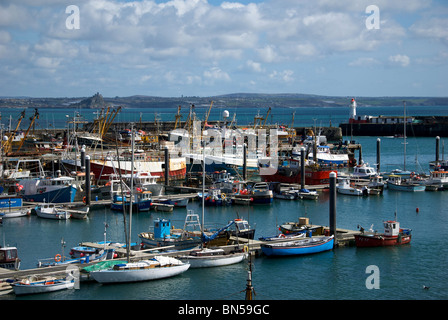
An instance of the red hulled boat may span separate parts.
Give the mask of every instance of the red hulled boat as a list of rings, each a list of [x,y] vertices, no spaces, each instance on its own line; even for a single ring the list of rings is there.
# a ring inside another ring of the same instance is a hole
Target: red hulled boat
[[[296,184],[301,184],[301,174],[300,159],[291,158],[286,160],[281,161],[279,165],[276,173],[271,175],[260,175],[262,181],[267,182],[276,182]],[[314,185],[329,184],[329,176],[331,172],[336,172],[336,170],[330,166],[324,166],[317,164],[310,165],[305,165],[305,185]]]
[[[411,239],[411,229],[407,228],[400,228],[399,222],[395,221],[384,221],[384,233],[366,232],[361,228],[361,233],[354,235],[355,241],[357,247],[371,247],[390,246],[401,245],[410,243]]]

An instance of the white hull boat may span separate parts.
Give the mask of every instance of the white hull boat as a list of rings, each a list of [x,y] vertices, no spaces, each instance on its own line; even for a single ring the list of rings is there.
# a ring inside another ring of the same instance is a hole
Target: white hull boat
[[[13,218],[18,217],[29,216],[30,214],[30,210],[26,208],[13,208],[7,211],[0,212],[0,216],[3,218]]]
[[[37,216],[48,219],[65,220],[69,219],[71,214],[67,212],[67,211],[57,207],[53,204],[43,204],[41,205],[36,207],[35,209]]]
[[[31,282],[29,281],[23,281],[12,284],[13,289],[15,294],[18,295],[33,294],[51,292],[67,289],[73,289],[75,284],[74,278],[71,279],[63,279],[47,280]]]
[[[238,263],[244,260],[247,256],[247,252],[239,252],[226,254],[223,249],[210,249],[206,248],[198,251],[194,251],[189,255],[181,256],[177,257],[182,261],[191,265],[191,268],[197,268],[216,267],[229,265]]]
[[[157,256],[154,259],[141,261],[132,263],[116,264],[113,268],[89,272],[90,276],[99,283],[112,283],[135,282],[153,280],[176,276],[186,271],[191,266],[171,257]]]

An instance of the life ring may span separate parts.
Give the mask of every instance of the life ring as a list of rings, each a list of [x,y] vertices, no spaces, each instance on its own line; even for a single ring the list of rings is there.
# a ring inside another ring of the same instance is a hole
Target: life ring
[[[61,256],[62,255],[58,254],[57,255],[56,254],[54,258],[55,262],[60,262],[61,260]]]
[[[287,236],[284,234],[280,234],[279,236],[280,238],[284,238]]]
[[[245,253],[249,252],[249,249],[247,245],[246,244],[243,248],[243,252],[245,252]]]
[[[84,196],[83,199],[83,203],[86,204],[86,196]]]
[[[226,194],[225,193],[221,193],[221,197],[224,201],[226,198]]]

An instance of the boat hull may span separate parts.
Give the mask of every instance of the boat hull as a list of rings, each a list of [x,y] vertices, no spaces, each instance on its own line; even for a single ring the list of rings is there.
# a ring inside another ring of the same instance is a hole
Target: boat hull
[[[74,202],[75,197],[77,189],[73,186],[69,186],[63,188],[46,192],[28,195],[24,194],[22,199],[25,201],[35,202],[58,203],[65,203]]]
[[[235,253],[233,254],[224,255],[208,256],[189,256],[179,257],[180,260],[191,265],[191,268],[201,268],[216,267],[229,265],[239,263],[243,261],[246,256],[246,253]]]
[[[397,184],[389,182],[388,181],[387,185],[390,190],[398,191],[413,192],[418,192],[425,191],[426,187],[425,185],[411,185]]]
[[[179,265],[165,267],[159,267],[147,269],[123,270],[117,270],[109,269],[90,272],[90,276],[95,280],[100,283],[106,284],[107,283],[114,283],[135,282],[146,281],[160,279],[175,276],[187,271],[190,266],[189,264],[183,264]]]
[[[262,181],[267,182],[276,182],[296,184],[301,184],[301,174],[300,169],[296,171],[291,171],[282,173],[281,171],[276,173],[272,175],[260,175]],[[312,185],[329,184],[329,178],[330,172],[335,170],[330,170],[324,169],[320,170],[316,170],[307,169],[305,172],[305,185]]]
[[[411,243],[411,235],[392,236],[376,235],[360,234],[355,236],[355,243],[357,247],[372,247],[393,246],[407,244]]]
[[[28,284],[19,283],[13,284],[13,289],[15,294],[17,295],[36,294],[41,293],[52,292],[66,289],[70,289],[74,288],[74,280],[57,280],[53,281],[46,281],[36,282]]]
[[[301,240],[291,242],[287,242],[274,244],[265,244],[261,246],[262,251],[265,255],[270,256],[282,256],[301,255],[305,255],[317,253],[333,249],[334,243],[334,237],[324,237],[308,238]],[[315,239],[318,238],[318,241]]]
[[[70,218],[70,214],[66,211],[54,212],[49,213],[45,212],[43,212],[39,209],[36,209],[36,213],[38,217],[46,219],[63,220],[67,220]]]
[[[104,180],[109,180],[109,176],[117,173],[119,167],[117,161],[109,161],[91,160],[90,164],[91,166],[91,172],[94,173],[97,180],[103,179]],[[150,172],[151,175],[159,177],[158,181],[163,182],[165,178],[164,169],[161,167],[164,165],[164,161],[140,161],[135,164],[137,171],[146,172]],[[185,159],[170,159],[170,163],[169,180],[181,180],[185,179],[187,170],[186,167]],[[131,174],[132,172],[131,161],[120,161],[121,174]]]
[[[133,210],[137,212],[141,212],[148,211],[151,209],[152,204],[152,200],[148,201],[146,201],[134,202],[133,206]],[[111,205],[111,210],[118,211],[123,211],[123,202],[119,201],[120,202],[112,202]],[[126,202],[124,205],[127,213],[129,210],[129,202]]]

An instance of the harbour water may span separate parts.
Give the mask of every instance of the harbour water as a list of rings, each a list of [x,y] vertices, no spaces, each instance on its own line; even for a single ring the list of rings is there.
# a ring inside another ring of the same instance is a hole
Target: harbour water
[[[448,241],[445,236],[448,231],[448,191],[408,193],[386,190],[382,196],[356,197],[337,195],[337,227],[355,230],[359,224],[366,229],[372,228],[382,232],[382,221],[397,218],[402,227],[411,228],[413,236],[411,244],[398,247],[378,248],[339,247],[331,251],[308,256],[280,258],[257,257],[253,261],[253,284],[257,300],[441,300],[448,299],[448,272],[446,267],[448,260]],[[248,264],[242,263],[229,266],[199,270],[191,270],[172,278],[148,282],[114,285],[101,285],[97,283],[81,283],[80,289],[20,297],[9,295],[0,299],[73,300],[244,300]],[[4,220],[0,230],[2,241],[18,247],[23,269],[34,268],[39,259],[52,257],[61,252],[61,238],[66,242],[65,253],[82,241],[103,241],[104,222],[108,223],[107,240],[124,242],[123,219],[122,214],[104,209],[90,211],[88,221],[74,220],[60,221],[41,219],[36,216]],[[323,192],[318,201],[297,200],[293,201],[275,199],[271,205],[206,208],[206,222],[222,225],[238,216],[245,218],[256,228],[255,238],[277,234],[278,224],[290,221],[297,221],[299,217],[308,217],[312,224],[329,225],[329,195]],[[435,138],[407,138],[407,170],[429,172],[428,162],[435,159]],[[148,229],[158,217],[170,218],[175,226],[183,226],[186,209],[175,209],[172,213],[152,212],[134,214],[132,221],[132,241],[138,241],[137,234]],[[381,138],[381,170],[386,171],[403,165],[403,139]],[[376,137],[353,137],[356,141],[362,144],[363,161],[373,165],[376,161]],[[366,273],[366,268],[373,265],[379,268],[379,289],[368,289],[366,285],[370,272]],[[202,208],[197,201],[189,203],[188,208],[200,214]]]

